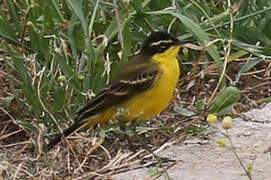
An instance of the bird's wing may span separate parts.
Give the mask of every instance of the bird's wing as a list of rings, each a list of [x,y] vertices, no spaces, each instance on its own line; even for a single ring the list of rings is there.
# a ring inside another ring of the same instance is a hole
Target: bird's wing
[[[159,75],[159,68],[157,64],[152,63],[148,62],[149,63],[131,63],[127,66],[123,68],[119,75],[110,83],[93,99],[88,104],[78,111],[78,115],[76,119],[78,121],[94,115],[110,107],[121,103],[135,95],[147,89],[152,86],[154,82]]]

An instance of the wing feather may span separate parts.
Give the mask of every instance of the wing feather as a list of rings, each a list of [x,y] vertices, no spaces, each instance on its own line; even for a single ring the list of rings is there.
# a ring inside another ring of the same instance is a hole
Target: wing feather
[[[125,72],[120,72],[119,76],[105,87],[103,91],[102,91],[93,99],[85,106],[80,110],[78,112],[78,117],[75,119],[78,121],[94,115],[105,109],[115,105],[119,104],[124,101],[145,90],[152,86],[156,79],[159,75],[159,69],[157,64],[152,63],[134,63],[137,64],[133,67],[127,68]],[[132,64],[128,64],[128,66],[130,65]]]

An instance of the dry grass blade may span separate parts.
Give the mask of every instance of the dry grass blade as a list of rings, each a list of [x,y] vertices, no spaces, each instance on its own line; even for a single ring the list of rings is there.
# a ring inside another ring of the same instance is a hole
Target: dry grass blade
[[[166,167],[162,170],[164,171],[162,171],[157,175],[151,178],[153,180],[157,179],[163,175],[165,172],[166,174],[167,169],[168,170],[180,162],[182,161],[180,160],[176,160],[176,161],[170,164]]]
[[[19,130],[6,134],[0,136],[0,141],[11,136],[16,134],[22,132],[22,130]]]

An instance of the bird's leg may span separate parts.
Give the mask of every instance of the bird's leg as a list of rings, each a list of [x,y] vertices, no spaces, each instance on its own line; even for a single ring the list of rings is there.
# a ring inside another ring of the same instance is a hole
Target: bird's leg
[[[138,120],[133,120],[131,123],[131,133],[132,135],[137,137],[138,135],[136,131],[137,121]]]
[[[136,124],[133,120],[130,124],[126,124],[125,128],[126,126],[125,133],[128,144],[128,147],[131,151],[136,152],[136,148],[137,149],[135,145],[134,144],[135,141],[133,140],[133,136],[136,136],[137,138],[136,128]]]
[[[151,150],[149,146],[150,142],[150,140],[147,136],[146,138],[144,133],[143,132],[142,137],[137,131],[137,129],[139,120],[137,119],[138,120],[133,120],[131,123],[130,127],[131,131],[128,137],[128,142],[130,145],[131,148],[132,146],[134,150],[135,148],[135,145],[134,144],[137,143],[137,147],[136,149],[138,149],[140,147],[144,148],[142,149],[148,148],[148,152],[149,151]],[[133,141],[133,144],[130,144],[132,143]]]
[[[122,108],[117,108],[116,113],[114,118],[117,120],[121,131],[123,132],[124,137],[127,141],[128,143],[128,147],[131,151],[135,152],[135,148],[136,149],[133,144],[133,143],[130,138],[133,134],[131,134],[130,130],[131,124],[127,123],[126,117],[128,112],[126,109]],[[132,129],[136,129],[133,127],[132,125]],[[134,130],[131,131],[134,132]],[[132,124],[133,126],[133,121]]]

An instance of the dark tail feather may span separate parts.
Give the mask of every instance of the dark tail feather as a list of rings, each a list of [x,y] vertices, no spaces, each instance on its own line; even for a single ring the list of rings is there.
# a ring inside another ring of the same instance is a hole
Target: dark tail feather
[[[49,151],[62,140],[62,137],[66,137],[68,136],[79,128],[81,127],[80,123],[75,123],[70,127],[68,128],[63,131],[63,134],[61,134],[61,133],[57,135],[54,139],[50,140],[48,144],[44,149],[44,152],[48,152]]]

